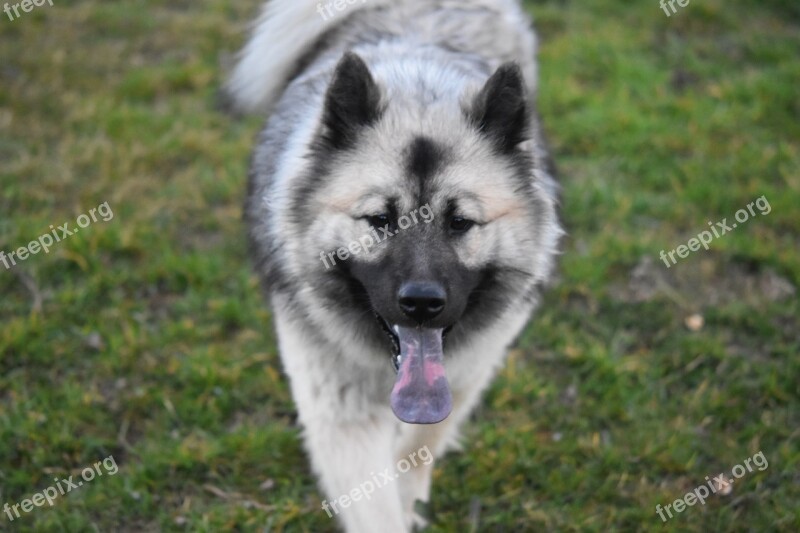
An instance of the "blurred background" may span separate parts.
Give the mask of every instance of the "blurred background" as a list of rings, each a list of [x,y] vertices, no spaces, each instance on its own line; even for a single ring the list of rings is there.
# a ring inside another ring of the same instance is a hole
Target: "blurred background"
[[[668,17],[657,1],[529,1],[541,39],[540,109],[563,181],[563,218],[568,229],[557,282],[465,431],[465,449],[438,462],[430,507],[431,531],[800,531],[800,144],[800,6],[796,1],[694,0]],[[302,449],[293,405],[280,369],[269,315],[247,259],[241,215],[249,153],[264,117],[232,118],[217,109],[217,91],[260,2],[211,0],[87,2],[54,0],[13,19],[0,12],[0,251],[9,254],[68,222],[72,231],[105,202],[114,216],[94,219],[77,233],[7,268],[0,261],[0,504],[14,504],[112,455],[119,470],[12,521],[0,512],[1,531],[333,531]],[[729,491],[661,522],[655,505],[665,505],[761,451],[770,466],[738,478]],[[708,228],[763,196],[771,207],[668,268],[660,257]]]

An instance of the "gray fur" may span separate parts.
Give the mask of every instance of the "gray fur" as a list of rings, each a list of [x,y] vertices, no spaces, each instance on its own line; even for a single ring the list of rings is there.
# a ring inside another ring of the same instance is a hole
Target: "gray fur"
[[[369,478],[370,471],[390,466],[410,451],[428,445],[437,458],[454,441],[459,425],[469,414],[538,301],[541,288],[550,277],[561,229],[556,216],[557,190],[535,107],[536,74],[534,37],[522,8],[513,0],[366,0],[352,5],[333,21],[315,23],[314,1],[278,0],[267,6],[228,88],[240,108],[272,110],[266,127],[258,138],[252,162],[245,216],[256,269],[273,306],[283,362],[289,376],[311,459],[328,499],[337,497]],[[406,319],[392,305],[397,283],[409,278],[440,278],[453,303],[437,327],[452,326],[445,340],[445,359],[456,406],[448,419],[433,426],[410,426],[395,420],[387,404],[394,377],[389,340],[371,311],[395,325]],[[396,486],[382,488],[373,499],[343,510],[339,517],[348,532],[370,531],[379,522],[383,531],[405,531],[420,520],[412,511],[414,499],[428,499],[430,468],[402,476]],[[369,216],[390,209],[405,214],[428,204],[437,216],[431,223],[421,223],[330,269],[323,267],[319,253],[343,247],[369,232]],[[449,224],[455,212],[477,223],[462,236]],[[515,129],[508,117],[523,109],[524,127]],[[305,33],[294,36],[286,21],[295,21]],[[515,80],[519,80],[520,106],[514,106]],[[271,30],[278,40],[264,51]],[[352,89],[333,94],[337,83]],[[344,53],[355,53],[345,69]],[[348,102],[348,93],[367,95]],[[362,60],[369,74],[361,75]]]

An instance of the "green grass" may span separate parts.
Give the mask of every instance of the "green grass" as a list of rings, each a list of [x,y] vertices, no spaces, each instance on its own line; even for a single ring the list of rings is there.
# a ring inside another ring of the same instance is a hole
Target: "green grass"
[[[668,19],[655,2],[555,1],[531,3],[542,36],[540,108],[563,177],[563,218],[568,228],[559,278],[465,432],[465,451],[442,460],[435,473],[431,531],[797,531],[800,526],[800,236],[800,17],[795,1],[694,1]],[[293,407],[276,352],[271,323],[246,257],[241,215],[248,156],[261,119],[234,120],[215,109],[216,90],[258,2],[183,1],[127,1],[111,3],[72,2],[37,8],[15,21],[0,19],[0,249],[8,252],[107,200],[115,214],[9,271],[0,266],[0,504],[18,502],[112,453],[121,469],[11,523],[0,513],[0,531],[331,531],[301,445]],[[654,511],[762,450],[770,466],[737,480],[729,496],[714,496],[663,524]],[[670,250],[765,194],[772,208],[669,269],[657,258],[662,249]],[[696,312],[705,317],[704,328],[691,332],[683,321]]]

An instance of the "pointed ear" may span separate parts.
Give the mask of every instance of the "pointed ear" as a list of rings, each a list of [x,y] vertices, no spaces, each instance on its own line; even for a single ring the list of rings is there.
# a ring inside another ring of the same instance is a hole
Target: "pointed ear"
[[[326,93],[323,120],[325,131],[322,136],[328,145],[336,149],[344,149],[353,145],[360,130],[376,121],[380,115],[380,91],[364,61],[356,54],[348,52],[342,58],[336,68],[330,85]]]
[[[500,152],[508,153],[527,138],[528,118],[526,91],[523,75],[517,63],[509,62],[500,66],[473,101],[470,117],[484,135],[490,138]]]

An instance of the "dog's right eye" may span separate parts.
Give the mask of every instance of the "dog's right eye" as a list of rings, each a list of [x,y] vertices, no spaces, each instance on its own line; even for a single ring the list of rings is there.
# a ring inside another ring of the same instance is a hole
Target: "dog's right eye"
[[[372,226],[376,228],[380,228],[385,226],[390,223],[390,218],[388,214],[380,214],[366,217],[368,223]]]

